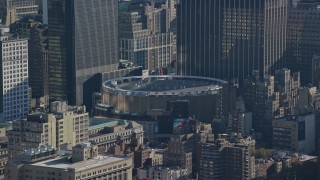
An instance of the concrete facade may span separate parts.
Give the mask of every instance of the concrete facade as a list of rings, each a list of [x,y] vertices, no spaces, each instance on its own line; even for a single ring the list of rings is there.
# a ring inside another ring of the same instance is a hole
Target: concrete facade
[[[51,145],[55,148],[61,148],[68,145],[74,146],[75,145],[83,142],[87,142],[89,138],[88,127],[89,129],[89,114],[82,109],[74,110],[70,109],[66,109],[58,112],[46,113],[39,113],[28,115],[27,119],[17,120],[13,121],[13,126],[12,130],[8,131],[9,143],[9,150],[10,148],[9,157],[10,159],[14,159],[18,157],[20,153],[26,149],[39,147],[41,145]]]
[[[29,84],[28,61],[28,39],[20,39],[8,33],[10,28],[5,28],[1,26],[0,29],[0,58],[1,56],[0,79],[1,83],[0,90],[0,120],[13,120],[26,117],[29,111],[29,89],[28,82]]]
[[[74,156],[77,151],[73,151],[71,161],[68,155],[59,155],[54,148],[47,146],[43,146],[41,147],[28,150],[21,155],[20,161],[16,161],[9,164],[6,168],[6,172],[5,179],[8,180],[43,179],[67,179],[71,180],[90,179],[105,179],[124,180],[122,179],[132,180],[132,159],[127,157],[122,157],[99,155],[95,155],[87,159],[82,160],[74,161]]]
[[[306,114],[308,115],[289,116],[278,119],[273,120],[272,124],[273,130],[273,149],[285,150],[302,153],[311,154],[315,152],[316,148],[315,141],[316,143],[315,120],[315,114]]]

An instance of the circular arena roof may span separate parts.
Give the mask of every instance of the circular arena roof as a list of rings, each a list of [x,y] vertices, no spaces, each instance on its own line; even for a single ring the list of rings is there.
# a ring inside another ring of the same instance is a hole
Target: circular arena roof
[[[195,96],[213,94],[217,94],[221,88],[221,84],[227,83],[228,82],[219,79],[202,77],[192,76],[163,75],[154,75],[150,76],[138,76],[124,77],[110,80],[103,82],[103,90],[112,94],[119,94],[131,96]]]

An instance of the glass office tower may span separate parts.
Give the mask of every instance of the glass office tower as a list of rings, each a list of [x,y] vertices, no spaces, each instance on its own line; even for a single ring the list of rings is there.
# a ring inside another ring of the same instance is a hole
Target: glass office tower
[[[212,77],[228,80],[237,79],[241,82],[246,77],[251,74],[252,70],[260,70],[261,75],[265,75],[272,74],[276,69],[280,69],[284,64],[284,56],[286,48],[286,32],[287,10],[288,0],[188,0],[181,0],[177,8],[177,51],[178,55],[177,66],[177,70],[178,74]]]
[[[51,100],[68,100],[70,104],[74,104],[78,105],[82,104],[84,98],[91,98],[91,94],[83,94],[83,87],[85,83],[97,73],[113,71],[117,69],[118,65],[118,0],[50,0],[48,3],[48,23],[49,29],[48,33],[49,51],[49,91]]]

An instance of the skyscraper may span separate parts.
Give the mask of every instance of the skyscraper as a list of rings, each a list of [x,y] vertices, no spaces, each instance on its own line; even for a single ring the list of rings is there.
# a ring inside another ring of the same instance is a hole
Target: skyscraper
[[[49,29],[48,33],[49,51],[49,90],[50,98],[57,99],[68,100],[70,104],[82,104],[84,96],[91,99],[91,94],[83,94],[83,89],[84,83],[98,73],[106,72],[116,70],[118,66],[118,0],[54,0],[48,2],[48,11],[49,17],[48,22]]]
[[[43,98],[44,104],[48,106],[48,97],[49,93],[48,84],[48,50],[47,37],[48,27],[44,25],[37,20],[32,18],[24,18],[14,23],[11,27],[12,30],[18,33],[21,38],[27,38],[29,47],[28,51],[29,59],[28,72],[29,70],[29,85],[32,91],[32,97],[29,98],[34,98],[38,99]]]
[[[29,97],[28,74],[28,39],[21,39],[9,33],[9,28],[5,28],[0,26],[0,120],[12,120],[25,117],[27,116],[29,109]]]
[[[299,3],[297,8],[291,9],[288,12],[287,35],[287,61],[288,65],[293,71],[297,72],[297,71],[301,72],[301,82],[303,85],[307,85],[312,82],[312,70],[315,68],[312,64],[312,60],[314,55],[319,53],[320,45],[320,30],[319,32],[320,24],[319,20],[320,16],[320,11],[318,7],[318,3],[308,3]]]
[[[255,69],[259,69],[262,75],[267,75],[272,73],[283,66],[283,58],[286,47],[286,38],[287,0],[185,0],[181,0],[177,8],[177,70],[178,74],[201,76],[220,78],[227,80],[237,78],[241,81]]]
[[[312,66],[313,70],[312,68],[312,81],[313,85],[319,88],[320,88],[320,55],[314,55],[312,61],[313,65]]]

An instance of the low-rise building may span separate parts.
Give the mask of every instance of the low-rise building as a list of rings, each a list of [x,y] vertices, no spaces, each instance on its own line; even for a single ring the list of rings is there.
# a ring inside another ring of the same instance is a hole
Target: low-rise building
[[[91,159],[98,156],[98,150],[97,146],[92,146],[91,143],[81,143],[83,144],[78,144],[72,148],[72,162],[79,162],[84,161],[90,159]]]
[[[273,166],[274,164],[274,172],[277,173],[281,172],[283,168],[283,165],[281,161],[278,161],[274,162]]]
[[[177,135],[171,138],[171,139],[168,145],[168,149],[167,151],[163,153],[163,164],[166,166],[178,166],[187,170],[187,174],[190,175],[192,174],[193,167],[192,169],[193,158],[194,138],[193,134],[189,134],[185,135]]]
[[[258,159],[260,160],[256,160],[255,167],[256,167],[255,170],[255,176],[256,178],[260,178],[267,179],[268,175],[268,171],[270,171],[270,169],[274,163],[273,161],[262,160]]]
[[[188,176],[187,169],[185,169],[177,167],[168,167],[154,166],[156,167],[140,168],[138,170],[138,178],[141,180],[148,179],[167,180],[186,180],[189,178],[187,178]]]
[[[19,160],[8,164],[5,171],[5,179],[8,180],[42,179],[57,179],[69,180],[92,179],[106,179],[121,180],[125,179],[130,180],[132,179],[132,158],[127,157],[100,155],[90,152],[90,156],[79,158],[79,153],[84,153],[89,149],[96,151],[95,147],[88,144],[82,144],[73,148],[73,151],[71,156],[67,153],[62,153],[56,152],[56,149],[51,146],[43,146],[39,148],[34,148],[26,151],[20,156]]]
[[[173,125],[174,123],[173,133],[174,133],[171,137],[169,142],[167,151],[163,153],[163,165],[170,167],[174,166],[178,166],[187,170],[188,175],[195,174],[198,169],[194,167],[197,167],[199,162],[199,144],[202,142],[206,142],[207,140],[212,138],[212,129],[210,124],[200,123],[193,119],[188,118],[187,120],[179,119],[174,120]]]
[[[4,178],[4,173],[5,167],[8,161],[8,148],[7,143],[0,143],[0,180],[3,180]]]
[[[291,116],[287,116],[283,118],[276,119],[272,121],[273,135],[273,147],[274,149],[291,151],[296,152],[309,154],[315,151],[315,114],[306,114],[308,115]]]
[[[104,152],[108,151],[110,147],[112,147],[116,145],[117,140],[121,139],[125,144],[129,144],[134,136],[138,145],[142,145],[143,143],[143,134],[144,134],[143,130],[143,126],[133,121],[122,120],[116,119],[100,118],[96,118],[98,119],[91,119],[90,121],[89,132],[89,141],[93,144],[98,146],[99,150],[99,152]]]
[[[252,153],[255,147],[255,140],[250,137],[243,137],[239,134],[231,134],[227,135],[220,135],[214,142],[210,141],[200,144],[199,171],[199,179],[225,179],[229,180],[240,179],[246,180],[251,179],[255,177],[255,159]]]
[[[7,142],[8,141],[7,136],[7,129],[5,127],[1,127],[1,124],[0,127],[0,142]]]
[[[163,154],[158,152],[157,150],[152,149],[150,152],[148,159],[146,161],[146,165],[149,166],[156,166],[163,165]]]
[[[88,142],[88,136],[89,116],[86,111],[84,106],[74,107],[70,107],[66,106],[61,106],[62,108],[55,108],[51,109],[51,113],[40,113],[32,114],[28,115],[27,119],[16,120],[12,122],[12,130],[8,131],[9,147],[9,158],[14,159],[18,157],[25,149],[35,148],[41,145],[51,145],[55,148],[60,148],[66,144],[70,144],[72,146],[84,142]],[[60,105],[65,103],[60,102]],[[55,107],[56,102],[52,107]]]

